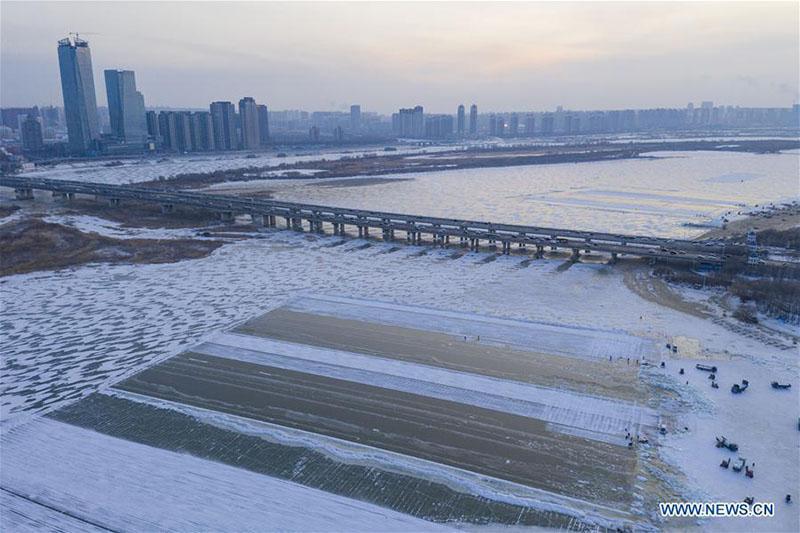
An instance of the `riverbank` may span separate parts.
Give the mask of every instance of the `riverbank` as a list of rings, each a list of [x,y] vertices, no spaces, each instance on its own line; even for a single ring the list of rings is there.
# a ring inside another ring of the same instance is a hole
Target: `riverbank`
[[[189,259],[195,259],[206,256],[223,244],[219,241],[211,240],[174,239],[168,241],[149,239],[117,239],[94,233],[88,233],[60,224],[46,222],[38,218],[26,218],[0,226],[0,277],[31,272],[59,269],[93,263],[169,263]]]
[[[523,146],[472,147],[426,153],[418,153],[378,156],[374,154],[309,162],[305,161],[264,166],[256,165],[222,171],[183,173],[171,177],[143,182],[143,186],[162,187],[166,184],[172,188],[201,187],[228,181],[242,181],[272,179],[310,179],[343,178],[359,176],[379,176],[389,174],[410,174],[465,169],[594,162],[649,157],[646,153],[665,151],[718,151],[769,154],[800,148],[800,141],[792,139],[747,140],[736,143],[709,141],[652,142],[633,142],[625,144],[611,142],[553,146],[543,144]]]

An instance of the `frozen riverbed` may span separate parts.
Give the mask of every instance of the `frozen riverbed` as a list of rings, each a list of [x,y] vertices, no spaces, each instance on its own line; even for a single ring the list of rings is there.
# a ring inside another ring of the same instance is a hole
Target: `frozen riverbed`
[[[74,269],[7,277],[0,280],[4,309],[0,320],[6,352],[2,360],[2,414],[5,433],[30,437],[31,448],[43,443],[30,420],[205,340],[234,323],[278,307],[308,292],[377,300],[588,328],[623,331],[660,342],[679,336],[694,338],[708,351],[736,361],[741,377],[754,376],[760,387],[770,371],[797,372],[796,356],[737,334],[710,321],[695,318],[641,299],[625,288],[620,270],[599,264],[576,263],[564,271],[559,260],[540,260],[526,263],[524,257],[512,256],[485,263],[485,254],[468,254],[453,260],[454,251],[405,246],[267,230],[264,238],[227,244],[204,259],[157,265],[89,265]],[[715,450],[706,433],[729,430],[726,421],[737,424],[729,437],[748,445],[748,458],[758,464],[755,480],[736,479],[735,483],[756,482],[751,488],[762,501],[792,481],[789,473],[797,464],[796,437],[777,446],[745,435],[771,435],[784,440],[779,428],[797,418],[797,402],[775,409],[753,393],[754,404],[774,413],[749,430],[745,419],[717,418],[718,422],[690,422],[704,413],[690,414],[689,433],[677,435],[667,458],[689,476],[672,481],[700,494],[729,498],[748,495],[751,487],[733,484],[737,491],[715,493],[713,474],[698,476],[698,467],[716,469],[717,460],[708,468],[698,450]],[[692,380],[688,386],[673,376],[673,387],[697,388],[698,409],[711,402],[718,411],[729,409],[727,389],[716,391],[727,396],[710,397],[706,382]],[[788,531],[794,523],[781,517],[770,524]],[[668,372],[675,374],[678,362],[668,362]],[[735,524],[718,523],[720,528],[735,529]],[[28,479],[30,490],[36,490],[34,477]],[[755,522],[754,529],[775,530]],[[750,395],[735,398],[750,403]],[[776,483],[769,491],[761,486]]]

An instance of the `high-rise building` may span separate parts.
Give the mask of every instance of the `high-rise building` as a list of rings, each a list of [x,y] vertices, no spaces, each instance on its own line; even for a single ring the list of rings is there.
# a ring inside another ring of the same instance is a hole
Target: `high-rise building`
[[[473,104],[470,109],[469,133],[473,135],[477,133],[478,121],[478,110],[477,105]]]
[[[175,113],[171,112],[162,112],[158,114],[159,130],[164,148],[172,150],[178,150],[178,143]]]
[[[436,115],[425,118],[425,137],[430,138],[442,139],[450,137],[453,132],[453,119],[452,115]]]
[[[309,130],[309,140],[313,142],[318,142],[320,139],[320,132],[319,127],[315,126],[312,126]]]
[[[533,136],[535,132],[535,116],[532,114],[527,114],[525,122],[525,134],[528,136]]]
[[[159,129],[158,114],[154,111],[146,111],[146,118],[147,130],[148,136],[153,138],[154,140],[158,140],[160,136]]]
[[[212,151],[215,149],[215,145],[213,123],[211,115],[209,112],[195,112],[193,115],[194,122],[196,126],[196,136],[197,140],[195,146],[196,150],[207,151]]]
[[[421,138],[425,136],[425,126],[423,106],[417,106],[413,108],[403,108],[399,110],[399,113],[395,114],[392,119],[393,125],[393,132],[400,137],[414,137]]]
[[[269,142],[270,135],[269,126],[269,114],[268,109],[266,105],[257,105],[258,115],[258,119],[259,133],[260,141],[262,146],[267,145]]]
[[[175,112],[173,114],[175,118],[175,128],[177,144],[176,149],[182,152],[187,152],[195,149],[192,140],[192,136],[190,114],[189,112]]]
[[[23,151],[30,152],[35,152],[40,151],[44,148],[44,144],[42,126],[39,120],[32,115],[28,115],[21,123],[21,135]]]
[[[412,135],[415,137],[423,137],[425,132],[423,107],[418,105],[413,108],[412,123]]]
[[[30,108],[3,108],[0,112],[1,124],[15,130],[19,130],[22,121],[26,120],[28,116],[39,117],[40,115],[39,107],[35,106]]]
[[[549,135],[553,134],[555,130],[555,118],[552,113],[548,113],[543,116],[542,121],[542,129],[541,127],[542,134]]]
[[[146,114],[142,92],[137,91],[134,72],[130,70],[105,70],[104,73],[108,103],[109,115],[113,135],[120,141],[127,143],[142,143],[147,136]]]
[[[256,101],[251,97],[246,97],[239,100],[239,113],[241,120],[242,142],[242,148],[246,150],[256,149],[261,146],[259,131],[258,113]]]
[[[213,102],[210,106],[210,112],[212,119],[214,134],[215,146],[218,151],[234,150],[238,148],[238,144],[236,128],[235,106],[228,101]]]
[[[457,133],[460,135],[465,133],[465,108],[463,104],[460,104],[457,109]]]
[[[512,114],[510,118],[508,136],[513,137],[517,136],[519,132],[519,118],[517,114]]]
[[[360,130],[361,124],[361,109],[360,105],[350,105],[350,128],[352,132],[356,132]]]
[[[62,89],[70,148],[73,153],[82,154],[93,148],[94,141],[100,140],[100,133],[92,68],[90,48],[87,41],[81,39],[76,35],[74,39],[66,38],[58,41],[58,54]]]

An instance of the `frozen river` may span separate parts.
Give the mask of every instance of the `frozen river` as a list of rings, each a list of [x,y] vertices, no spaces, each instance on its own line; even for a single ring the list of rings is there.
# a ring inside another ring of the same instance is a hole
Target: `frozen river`
[[[421,213],[426,215],[596,231],[604,231],[676,237],[694,237],[707,230],[686,224],[717,224],[726,213],[734,214],[765,203],[797,199],[800,153],[794,152],[766,155],[729,152],[659,152],[648,154],[652,158],[573,164],[539,165],[497,168],[472,169],[384,176],[407,179],[359,187],[330,187],[314,181],[268,184],[264,187],[277,189],[276,199],[395,212]],[[335,183],[326,179],[326,185]]]

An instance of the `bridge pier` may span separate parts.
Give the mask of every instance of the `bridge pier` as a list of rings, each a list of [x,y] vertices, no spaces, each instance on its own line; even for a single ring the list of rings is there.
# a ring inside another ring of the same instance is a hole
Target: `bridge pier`
[[[580,251],[578,248],[574,248],[571,255],[570,260],[573,261],[578,261],[580,258]]]
[[[53,199],[54,198],[58,198],[62,200],[74,200],[75,198],[75,193],[69,192],[55,192],[55,190],[52,194]]]
[[[505,255],[510,255],[511,251],[511,242],[507,241],[503,241],[502,244],[502,253]]]
[[[383,228],[382,231],[382,240],[388,242],[392,240],[392,230],[389,228]]]
[[[544,254],[544,246],[542,245],[536,245],[536,252],[535,256],[538,258],[542,258]]]
[[[17,200],[30,200],[34,199],[33,189],[27,188],[15,188],[14,193],[15,191],[15,196]]]
[[[232,211],[220,211],[216,213],[219,220],[223,222],[231,222],[235,219],[234,215]]]
[[[468,242],[468,238],[464,236],[460,236],[460,241],[459,243],[462,248],[467,246]]]
[[[611,256],[610,263],[613,264],[617,262],[618,256],[617,252],[611,252]]]
[[[121,204],[121,199],[119,198],[108,198],[108,203],[110,207],[119,207]]]
[[[161,204],[161,208],[162,214],[166,214],[175,212],[174,211],[174,205],[172,204]]]

